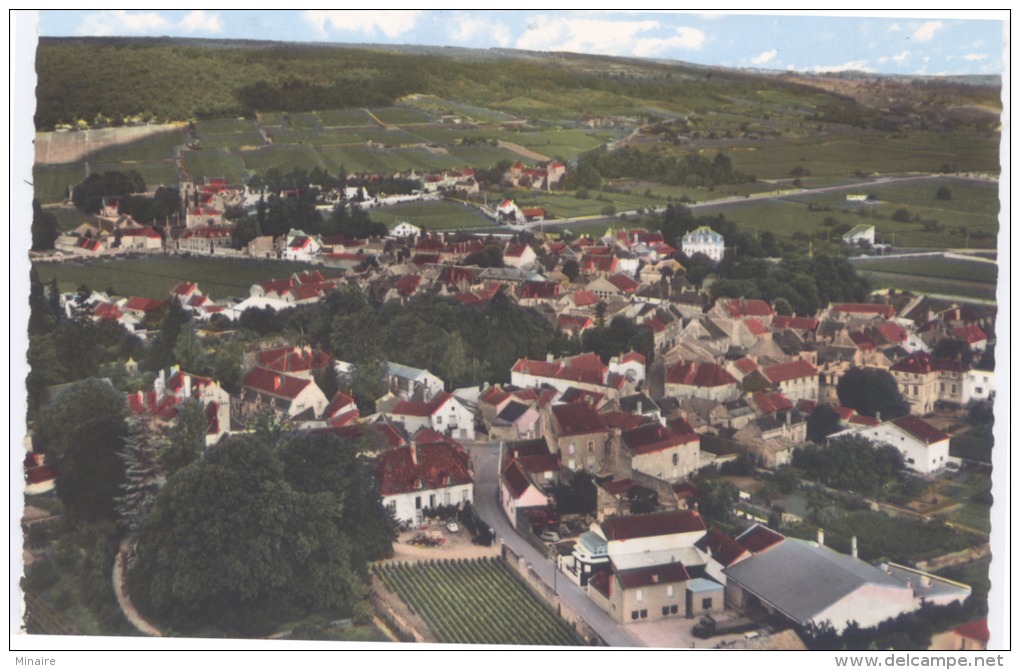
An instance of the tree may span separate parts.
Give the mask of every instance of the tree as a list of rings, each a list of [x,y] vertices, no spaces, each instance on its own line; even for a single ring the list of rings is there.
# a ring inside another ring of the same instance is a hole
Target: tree
[[[38,199],[33,199],[33,217],[31,227],[32,243],[30,248],[34,251],[39,251],[52,249],[55,241],[59,235],[58,224],[56,217],[51,213],[44,210],[41,205]]]
[[[133,534],[139,530],[153,504],[164,480],[157,457],[155,445],[145,423],[140,419],[132,419],[129,424],[128,434],[123,449],[118,453],[124,463],[126,480],[122,487],[123,494],[117,498],[117,511],[123,525]]]
[[[98,379],[89,379],[61,391],[39,411],[35,423],[38,440],[47,457],[60,473],[57,483],[57,495],[65,505],[69,519],[91,522],[116,518],[115,503],[125,479],[123,462],[118,454],[123,449],[127,431],[125,420],[126,406],[123,395],[111,385]]]
[[[167,441],[158,451],[158,461],[167,475],[172,475],[201,458],[205,448],[205,439],[208,423],[201,401],[189,398],[178,404],[176,420]]]
[[[876,418],[879,414],[885,419],[894,419],[909,413],[909,406],[900,393],[897,382],[889,372],[874,368],[850,368],[837,383],[837,392],[841,405],[853,408],[861,414]]]
[[[910,214],[908,210],[904,208],[899,208],[892,214],[891,219],[898,222],[910,222]]]
[[[567,277],[570,282],[575,282],[580,274],[580,266],[578,261],[574,259],[569,259],[562,265],[562,273]]]
[[[204,346],[192,327],[188,325],[183,325],[175,341],[173,349],[173,359],[175,364],[180,366],[182,370],[196,374],[204,374],[207,370],[208,356]]]
[[[940,339],[932,351],[932,357],[934,358],[957,361],[969,367],[974,360],[974,353],[969,343],[963,339],[952,337]]]
[[[840,430],[840,418],[835,409],[828,405],[818,405],[814,411],[807,417],[807,438],[813,442],[819,444],[823,444],[828,436]]]
[[[375,547],[365,547],[362,539],[372,537],[383,520],[363,512],[380,507],[377,496],[367,490],[356,458],[328,452],[345,448],[333,437],[329,443],[310,436],[284,436],[279,441],[258,435],[228,438],[199,463],[169,478],[139,535],[136,559],[127,576],[133,602],[147,615],[179,632],[217,631],[231,635],[263,636],[279,624],[322,612],[334,618],[366,615],[367,577],[366,555]]]
[[[943,201],[952,199],[952,195],[951,191],[948,186],[943,185],[938,188],[936,192],[936,198]]]

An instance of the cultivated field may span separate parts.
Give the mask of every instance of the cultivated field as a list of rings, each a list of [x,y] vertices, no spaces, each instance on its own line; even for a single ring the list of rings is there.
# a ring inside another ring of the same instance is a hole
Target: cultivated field
[[[387,563],[374,568],[386,587],[398,595],[417,615],[423,619],[440,642],[449,644],[580,645],[581,641],[547,604],[525,586],[500,559],[482,559],[467,561],[435,561],[412,563]]]
[[[40,264],[35,265],[41,279],[46,283],[55,277],[62,292],[75,291],[83,284],[94,290],[111,291],[118,296],[134,296],[162,299],[168,295],[171,288],[182,281],[197,282],[204,293],[215,299],[248,297],[251,285],[262,280],[287,277],[294,273],[314,267],[326,276],[332,276],[328,269],[303,263],[279,261],[263,261],[202,257],[153,256],[153,257],[95,260],[75,262]]]
[[[144,140],[149,137],[179,130],[180,124],[154,125],[80,131],[58,132],[41,132],[36,134],[35,140],[36,164],[60,164],[81,161],[90,153],[114,146],[128,144]]]
[[[417,203],[408,203],[369,210],[373,220],[382,222],[391,227],[405,221],[422,227],[429,231],[434,231],[492,227],[495,233],[496,228],[493,221],[481,215],[475,208],[446,201],[432,201]]]

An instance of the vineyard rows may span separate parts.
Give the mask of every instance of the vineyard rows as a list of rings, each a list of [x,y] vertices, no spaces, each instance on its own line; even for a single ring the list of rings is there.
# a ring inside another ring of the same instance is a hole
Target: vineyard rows
[[[405,602],[411,610],[425,621],[440,642],[458,644],[581,645],[581,641],[544,601],[519,580],[501,559],[461,560],[413,563],[392,563],[379,566],[375,569],[385,585]]]

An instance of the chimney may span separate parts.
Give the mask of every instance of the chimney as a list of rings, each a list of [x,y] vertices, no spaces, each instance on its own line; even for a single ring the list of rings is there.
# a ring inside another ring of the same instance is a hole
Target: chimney
[[[824,529],[819,528],[817,532],[817,544],[820,546],[824,546]]]
[[[279,375],[275,375],[274,378],[273,382],[273,386],[274,390],[279,390],[280,387],[282,383],[282,379]]]
[[[857,560],[858,556],[858,550],[857,537],[852,535],[851,542],[851,557]]]
[[[546,360],[548,363],[552,363],[554,360],[553,354],[551,353],[547,353]]]
[[[788,409],[785,415],[785,423],[788,428],[791,424],[791,415],[793,414]]]
[[[637,403],[637,411],[638,415],[642,415],[643,413],[643,401],[639,399]]]
[[[418,465],[417,445],[415,440],[411,439],[409,442],[409,448],[410,452],[411,460],[414,465]]]
[[[659,576],[657,573],[653,573],[651,578],[653,584],[657,584],[659,581]]]
[[[881,412],[876,412],[876,416],[875,417],[878,422],[881,423]]]
[[[185,373],[183,376],[183,389],[185,398],[190,398],[192,390],[191,385],[192,379],[190,374]]]
[[[700,516],[699,513],[699,503],[694,501],[693,505],[693,509],[692,511],[695,516]]]

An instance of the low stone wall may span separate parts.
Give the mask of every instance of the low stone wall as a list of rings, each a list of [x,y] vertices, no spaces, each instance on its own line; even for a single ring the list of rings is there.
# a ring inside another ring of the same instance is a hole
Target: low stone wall
[[[597,632],[589,626],[585,620],[570,607],[559,600],[553,589],[542,580],[529,563],[504,544],[502,548],[502,556],[504,560],[524,581],[531,588],[565,620],[585,643],[591,646],[607,646]],[[564,575],[560,579],[567,580],[568,576]]]

